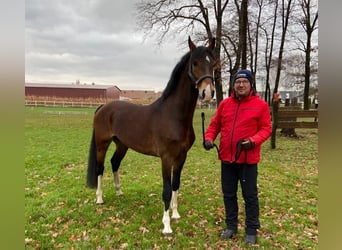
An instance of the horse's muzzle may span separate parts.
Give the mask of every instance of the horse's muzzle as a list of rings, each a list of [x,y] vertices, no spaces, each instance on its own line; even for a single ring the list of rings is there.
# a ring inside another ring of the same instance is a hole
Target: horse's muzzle
[[[199,93],[199,99],[202,101],[209,101],[213,98],[215,94],[215,90],[213,90],[211,84],[209,84],[200,92]]]

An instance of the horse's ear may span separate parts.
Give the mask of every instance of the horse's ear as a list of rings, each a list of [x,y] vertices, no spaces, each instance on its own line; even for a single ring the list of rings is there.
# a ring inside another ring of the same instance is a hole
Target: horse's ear
[[[191,52],[195,50],[196,48],[196,46],[192,41],[189,35],[188,41],[189,47]]]
[[[211,48],[209,49],[214,50],[215,46],[215,44],[216,40],[214,36],[211,40],[210,38],[210,42],[208,48]]]

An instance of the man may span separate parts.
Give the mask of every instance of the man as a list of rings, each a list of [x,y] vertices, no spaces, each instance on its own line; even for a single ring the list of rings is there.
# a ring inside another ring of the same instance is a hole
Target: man
[[[259,206],[257,186],[257,165],[260,160],[260,156],[261,144],[269,138],[272,131],[270,110],[266,102],[260,98],[256,92],[252,74],[249,70],[244,69],[237,72],[233,77],[234,89],[229,97],[221,101],[214,116],[211,120],[206,132],[204,146],[206,150],[213,148],[214,141],[219,133],[221,133],[219,148],[219,154],[221,162],[221,182],[226,216],[225,220],[227,228],[221,235],[222,238],[230,239],[237,233],[238,221],[238,206],[237,199],[238,181],[240,183],[245,204],[245,211],[246,215],[245,226],[245,231],[246,235],[245,242],[248,244],[256,244],[257,229],[260,228],[259,215]]]

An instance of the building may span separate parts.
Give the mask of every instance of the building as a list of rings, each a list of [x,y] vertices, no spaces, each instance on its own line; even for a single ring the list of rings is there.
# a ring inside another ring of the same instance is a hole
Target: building
[[[79,99],[87,99],[91,98],[96,99],[112,99],[112,100],[120,98],[120,90],[117,86],[113,85],[100,85],[94,84],[90,85],[80,84],[51,84],[25,83],[25,97],[37,97],[56,98]]]

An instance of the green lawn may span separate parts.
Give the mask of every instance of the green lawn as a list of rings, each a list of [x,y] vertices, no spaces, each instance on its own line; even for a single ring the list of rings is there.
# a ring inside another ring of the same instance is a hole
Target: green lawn
[[[171,238],[164,238],[161,232],[163,226],[161,221],[163,212],[161,167],[159,158],[143,155],[129,150],[120,167],[121,184],[124,196],[115,196],[109,158],[107,156],[103,187],[105,204],[95,205],[95,190],[85,187],[85,180],[94,109],[48,108],[25,108],[25,115],[25,238],[26,249],[247,249],[244,243],[244,211],[242,195],[239,193],[240,216],[239,232],[236,238],[230,241],[220,239],[219,235],[224,228],[224,209],[220,186],[220,166],[215,150],[205,151],[202,146],[201,110],[195,110],[194,125],[197,139],[189,152],[182,174],[179,201],[180,220],[170,223],[175,235]],[[261,228],[259,232],[258,244],[248,248],[273,249],[317,249],[318,237],[318,219],[317,208],[318,186],[318,136],[317,129],[295,129],[300,139],[277,136],[277,149],[271,150],[269,140],[263,145],[262,160],[259,165],[259,192]],[[206,127],[215,111],[206,110]],[[114,152],[112,145],[109,152]]]

